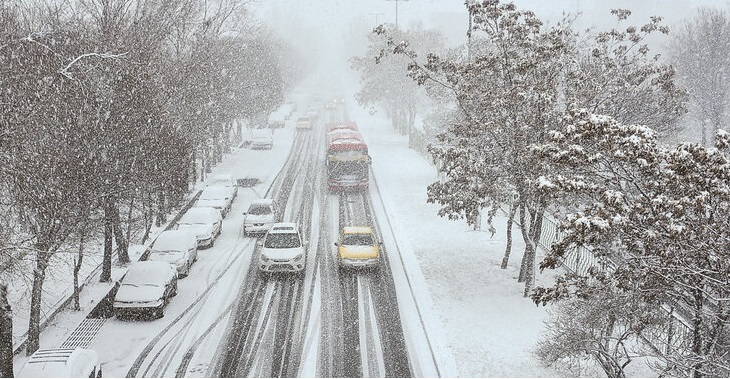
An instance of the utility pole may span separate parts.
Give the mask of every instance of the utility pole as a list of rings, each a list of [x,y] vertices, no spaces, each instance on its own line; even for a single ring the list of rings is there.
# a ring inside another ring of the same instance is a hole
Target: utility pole
[[[397,30],[398,28],[398,3],[401,1],[410,1],[408,0],[386,0],[389,1],[395,1],[395,6],[396,4],[395,11],[395,24]]]

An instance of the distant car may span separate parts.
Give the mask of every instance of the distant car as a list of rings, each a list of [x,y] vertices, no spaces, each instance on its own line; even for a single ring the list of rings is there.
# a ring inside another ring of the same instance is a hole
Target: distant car
[[[278,109],[277,111],[271,113],[267,120],[267,126],[270,128],[284,128],[288,115]]]
[[[91,349],[77,347],[75,348],[64,348],[42,349],[36,351],[21,368],[15,377],[21,378],[88,378],[102,377],[102,369],[96,351]]]
[[[193,230],[181,230],[171,230],[163,231],[156,239],[151,247],[147,261],[160,261],[172,264],[176,267],[179,277],[183,277],[187,276],[193,263],[197,260],[198,242]],[[216,209],[212,211],[217,213]]]
[[[300,116],[296,121],[296,128],[299,129],[312,129],[313,125],[311,118],[308,116]]]
[[[332,100],[325,103],[325,109],[335,109],[337,105],[336,100]]]
[[[244,235],[259,233],[266,233],[269,229],[277,220],[277,207],[276,202],[272,199],[258,199],[253,201],[252,201],[247,211],[243,213],[244,217],[243,226],[243,231]]]
[[[155,261],[139,261],[132,264],[121,280],[114,298],[113,308],[118,318],[124,318],[129,316],[152,315],[158,318],[164,317],[164,309],[170,299],[177,294],[178,280],[177,270],[174,265],[165,262]]]
[[[273,224],[264,237],[263,245],[261,249],[259,261],[260,267],[260,272],[264,273],[279,272],[304,272],[306,257],[305,246],[306,242],[301,237],[297,224],[289,222]]]
[[[222,217],[225,217],[232,207],[233,196],[230,187],[215,185],[204,187],[195,205],[197,207],[212,207],[218,209],[220,212]]]
[[[318,118],[319,114],[318,110],[317,109],[313,107],[308,107],[305,112],[305,116],[311,119],[311,120],[315,120]]]
[[[213,246],[216,238],[220,235],[222,227],[222,215],[218,209],[211,207],[192,207],[180,218],[176,224],[177,230],[184,231],[188,231],[196,237],[198,248],[208,248]]]
[[[379,266],[380,248],[381,242],[378,241],[371,227],[367,226],[349,226],[343,228],[338,241],[334,245],[338,247],[337,251],[338,261],[341,268],[356,268],[363,267],[376,268]]]
[[[237,195],[238,188],[237,183],[237,179],[232,176],[234,175],[228,174],[219,174],[215,175],[211,175],[207,183],[207,186],[223,186],[229,189],[231,193],[233,199],[235,199]]]
[[[267,128],[263,128],[261,129],[253,129],[251,132],[251,149],[272,149],[273,145],[273,134],[271,129]]]

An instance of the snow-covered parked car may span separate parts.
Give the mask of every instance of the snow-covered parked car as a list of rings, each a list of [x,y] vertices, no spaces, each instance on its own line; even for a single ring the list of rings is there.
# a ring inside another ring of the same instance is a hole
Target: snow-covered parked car
[[[210,207],[218,209],[222,217],[225,217],[232,207],[233,196],[230,187],[215,185],[208,186],[203,189],[194,207]]]
[[[303,241],[296,223],[286,222],[273,224],[264,238],[263,245],[261,249],[259,261],[261,273],[284,272],[294,272],[303,273],[305,265],[306,259],[305,249],[306,241]]]
[[[147,261],[157,261],[166,262],[172,264],[176,267],[179,277],[183,277],[187,276],[193,263],[197,260],[198,240],[193,230],[185,229],[179,230],[168,230],[161,233],[154,242],[151,248]],[[211,209],[213,212],[218,213],[215,209]]]
[[[212,207],[192,207],[177,221],[176,225],[177,231],[182,231],[190,233],[195,236],[197,248],[205,248],[212,247],[216,238],[221,234],[222,218],[221,212],[217,209]]]
[[[102,369],[96,351],[91,349],[78,347],[74,348],[63,348],[41,349],[36,351],[21,368],[15,377],[22,378],[88,378],[102,377]]]
[[[207,186],[221,186],[225,187],[229,189],[231,193],[232,199],[236,199],[238,189],[237,180],[230,174],[217,174],[209,177],[207,184]]]
[[[164,309],[170,299],[177,294],[178,280],[177,270],[175,266],[166,262],[154,261],[139,261],[132,264],[121,280],[114,298],[113,308],[117,317],[122,318],[132,316],[151,315],[157,318],[164,317]]]
[[[281,110],[276,111],[271,113],[268,118],[267,122],[267,126],[272,129],[279,128],[283,128],[285,125],[287,118],[288,120],[289,115]]]
[[[272,199],[258,199],[251,202],[247,211],[243,212],[244,217],[243,226],[243,231],[244,235],[259,233],[266,233],[269,229],[277,220],[277,207],[276,202]]]
[[[271,129],[267,128],[262,128],[260,129],[253,129],[251,132],[251,149],[272,149],[273,145],[273,134]]]

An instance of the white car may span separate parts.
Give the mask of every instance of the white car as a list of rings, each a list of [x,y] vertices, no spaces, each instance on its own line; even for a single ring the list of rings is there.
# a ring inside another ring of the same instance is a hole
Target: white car
[[[216,238],[220,235],[222,226],[222,217],[221,213],[218,209],[211,207],[192,207],[177,221],[176,225],[177,231],[186,231],[192,233],[196,238],[198,248],[207,248],[212,247]]]
[[[170,299],[177,294],[177,287],[178,276],[176,267],[166,262],[154,261],[139,261],[132,264],[119,283],[114,299],[113,307],[117,318],[123,318],[130,316],[138,316],[144,314],[150,314],[158,318],[164,317],[164,309]]]
[[[277,209],[276,202],[272,199],[258,199],[253,201],[252,201],[247,211],[243,213],[244,217],[243,226],[243,231],[244,235],[259,233],[266,233],[269,229],[277,220]]]
[[[253,129],[251,132],[251,149],[272,149],[273,145],[273,134],[271,129],[267,128],[262,128],[260,129]]]
[[[182,230],[168,230],[161,233],[154,242],[147,260],[150,261],[157,261],[166,262],[175,266],[179,277],[184,277],[188,275],[192,265],[197,259],[198,241],[193,231],[184,229]]]
[[[197,207],[212,207],[218,209],[222,217],[225,217],[230,210],[232,206],[233,197],[229,187],[217,185],[211,185],[213,186],[208,186],[203,189],[195,205]]]
[[[313,126],[312,117],[308,116],[300,116],[296,121],[296,129],[312,129]]]
[[[296,223],[274,223],[264,238],[259,259],[259,267],[261,273],[283,272],[296,272],[303,273],[306,260],[306,253],[305,249],[306,241],[303,241]]]
[[[30,378],[87,378],[102,377],[102,369],[96,351],[91,349],[77,347],[75,348],[63,348],[41,349],[36,351],[22,367],[15,377],[21,378],[25,377]]]
[[[232,199],[236,199],[238,188],[237,180],[230,174],[217,174],[210,177],[208,181],[207,186],[222,186],[227,188],[230,190]]]

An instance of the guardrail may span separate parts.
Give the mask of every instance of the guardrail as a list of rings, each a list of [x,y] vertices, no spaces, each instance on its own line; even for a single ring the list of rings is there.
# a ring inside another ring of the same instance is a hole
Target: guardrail
[[[646,336],[642,335],[643,340],[649,344],[658,351],[664,353],[668,352],[674,342],[688,338],[692,332],[692,327],[687,321],[687,317],[681,314],[677,309],[666,306],[666,309],[671,318],[667,331],[663,333],[656,333]],[[562,266],[576,274],[581,275],[587,275],[590,268],[595,267],[605,270],[609,268],[610,262],[600,261],[593,253],[589,247],[581,246],[569,251],[564,257]],[[563,238],[563,234],[560,230],[559,226],[559,222],[549,215],[544,215],[542,223],[541,235],[537,245],[544,250],[549,250],[554,242],[558,242]],[[501,210],[509,215],[510,208],[505,209],[504,205]],[[513,222],[519,225],[518,220],[514,219]],[[511,203],[506,207],[512,207]]]

